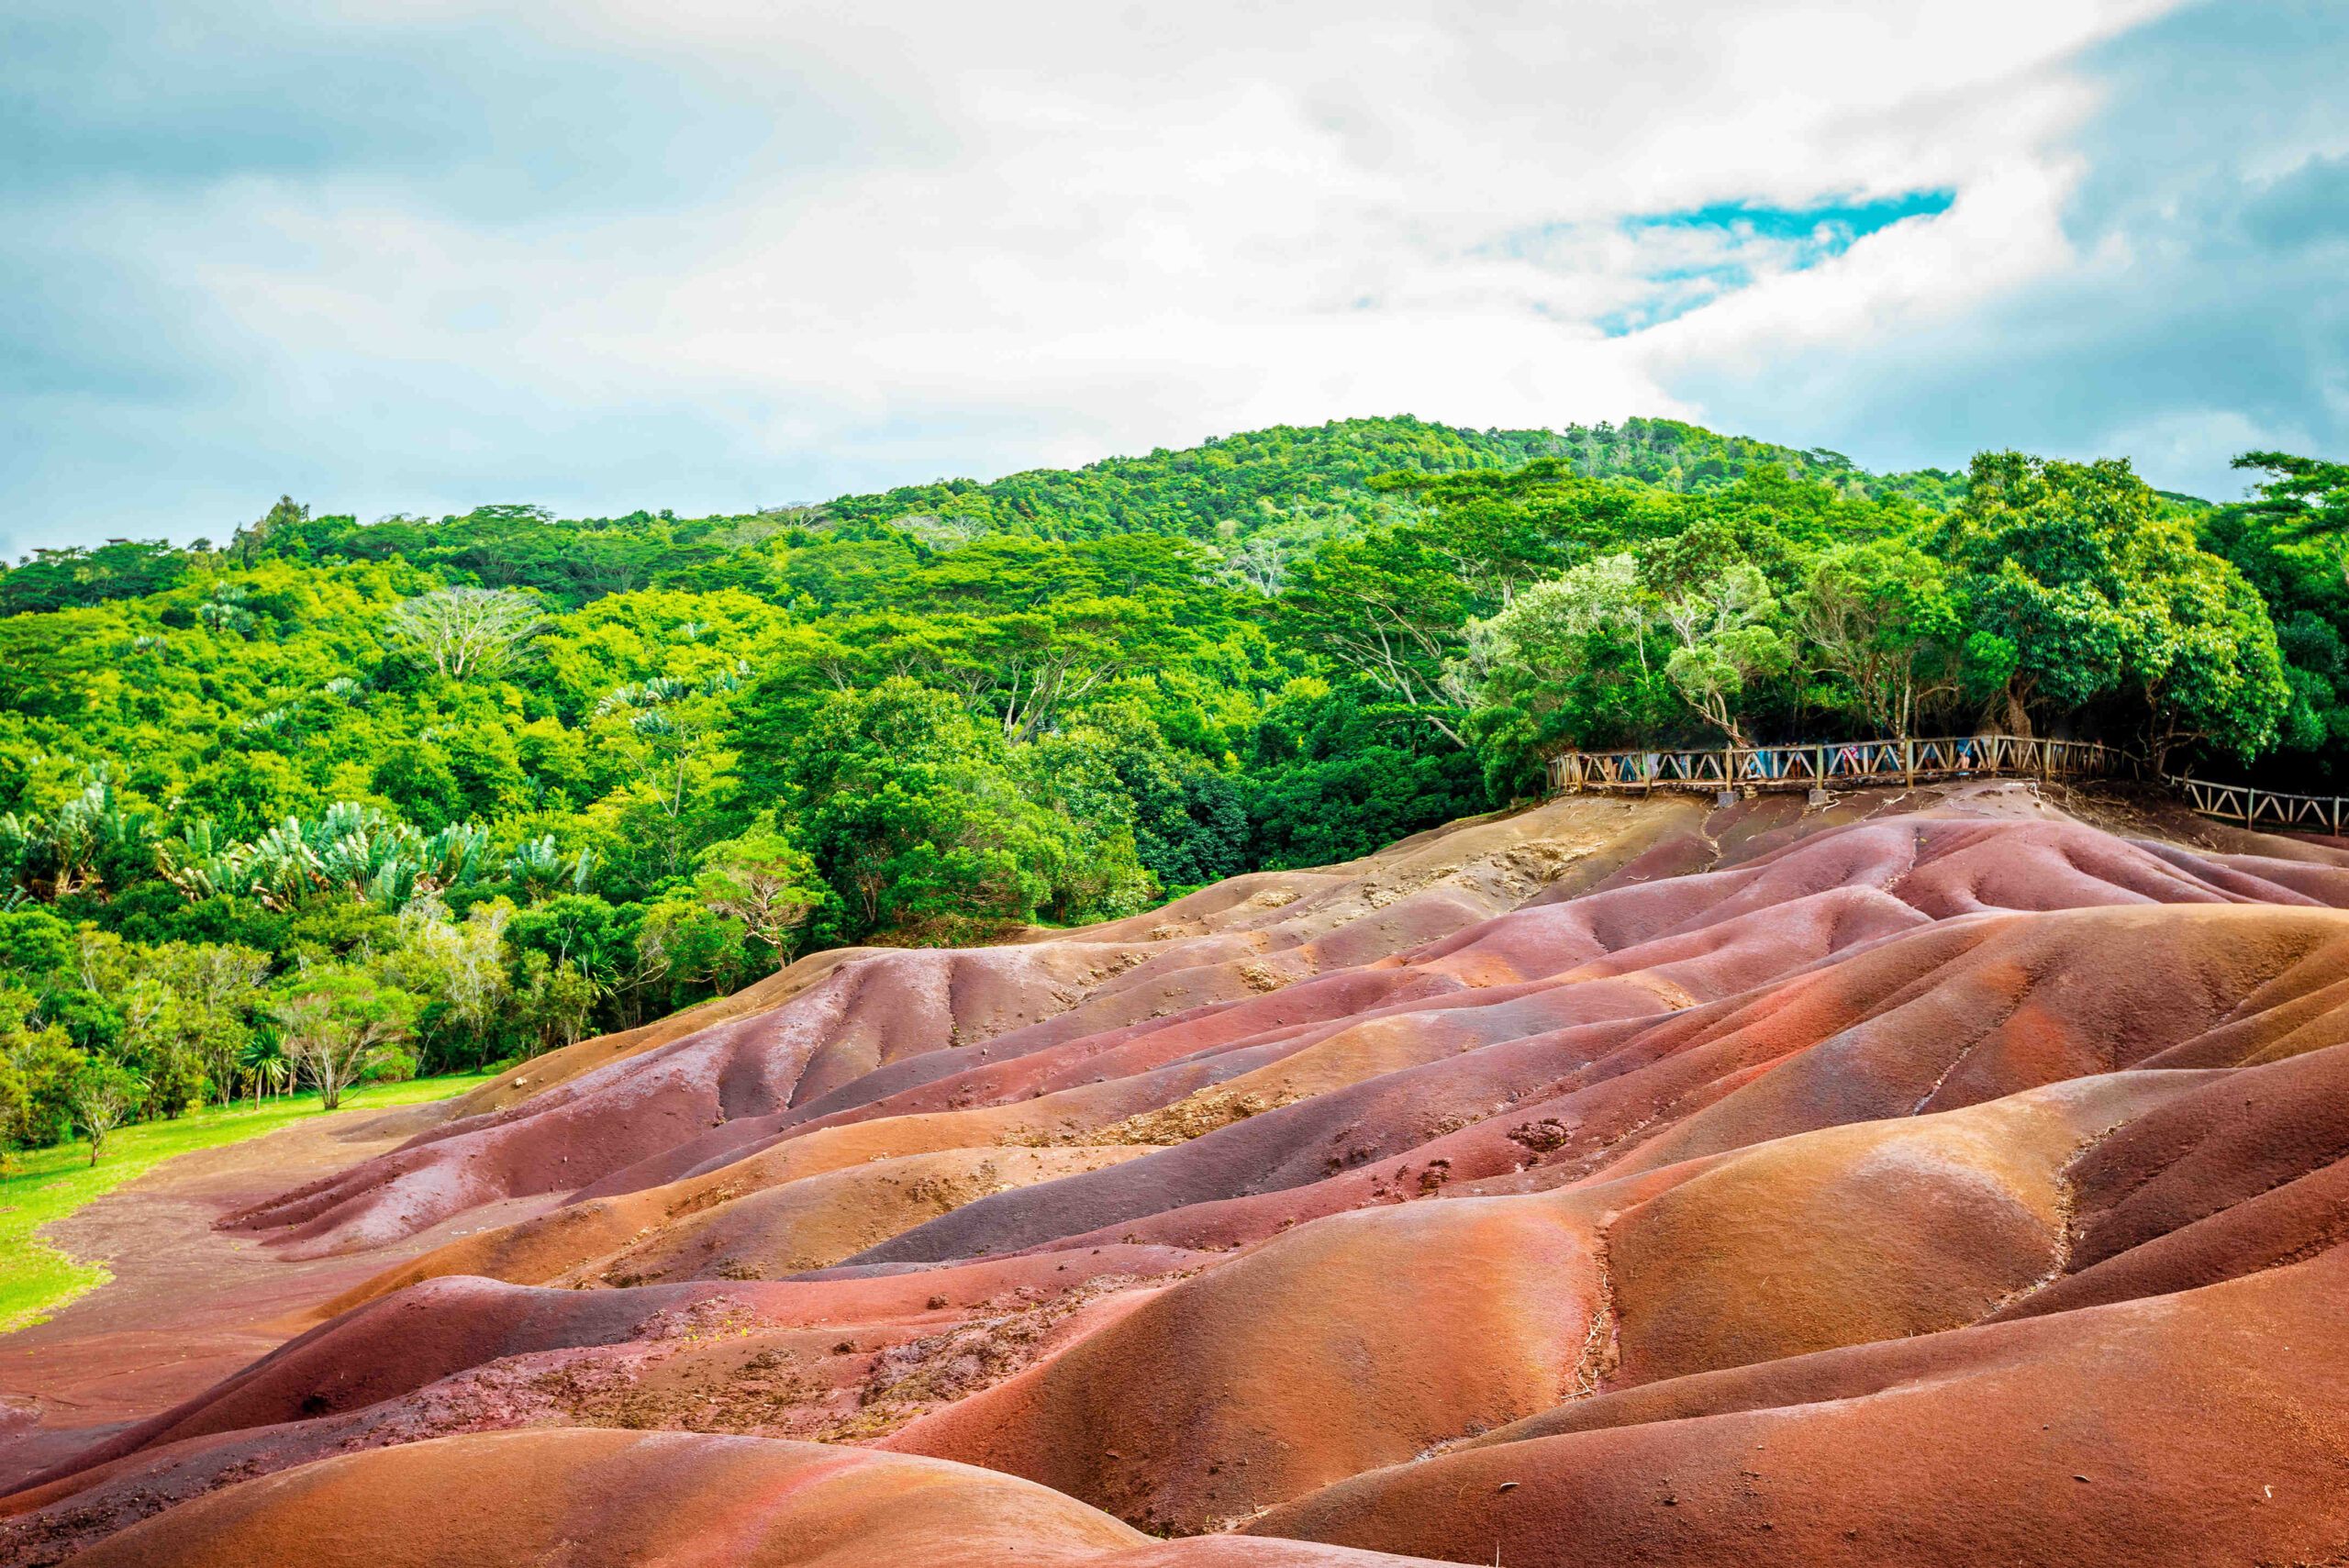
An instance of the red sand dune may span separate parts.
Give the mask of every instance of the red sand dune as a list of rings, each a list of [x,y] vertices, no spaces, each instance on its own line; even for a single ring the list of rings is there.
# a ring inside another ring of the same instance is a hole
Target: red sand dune
[[[118,1535],[76,1559],[93,1568],[117,1563],[149,1568],[298,1561],[326,1568],[465,1568],[555,1561],[579,1567],[696,1561],[769,1568],[889,1558],[945,1567],[995,1568],[1008,1561],[1105,1568],[1231,1564],[1280,1568],[1405,1562],[1392,1556],[1242,1538],[1159,1543],[1057,1493],[965,1467],[822,1446],[699,1434],[565,1430],[454,1438],[326,1461],[206,1496]],[[399,1520],[396,1529],[319,1532],[318,1519],[381,1517]]]
[[[1733,1564],[1763,1560],[1815,1564],[2099,1564],[2316,1563],[2338,1561],[2349,1529],[2338,1416],[2349,1396],[2349,1259],[2336,1250],[2309,1262],[2170,1296],[1709,1373],[1564,1406],[1429,1462],[1362,1474],[1251,1522],[1252,1532],[1475,1561],[1497,1551],[1514,1564]]]
[[[1962,786],[1802,804],[1575,799],[1438,830],[1350,865],[1238,878],[1135,919],[985,950],[824,953],[695,1015],[542,1057],[432,1118],[405,1146],[222,1218],[260,1278],[284,1259],[383,1257],[378,1276],[317,1307],[316,1326],[233,1377],[54,1462],[0,1503],[0,1564],[432,1562],[2326,1562],[2349,1551],[2349,847],[2216,829],[2141,800]]]

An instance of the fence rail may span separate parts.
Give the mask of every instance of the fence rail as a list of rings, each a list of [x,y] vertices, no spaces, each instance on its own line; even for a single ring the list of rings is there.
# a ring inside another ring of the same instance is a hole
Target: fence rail
[[[2237,784],[2216,784],[2187,777],[2164,775],[2164,782],[2182,791],[2193,811],[2222,820],[2238,822],[2247,828],[2313,828],[2338,836],[2345,815],[2349,815],[2349,802],[2339,796],[2323,797],[2285,794]]]
[[[1825,788],[1833,784],[1848,787],[1960,777],[2001,776],[2046,778],[2109,775],[2123,771],[2128,763],[2121,751],[2097,743],[1998,735],[1958,738],[1906,739],[1681,751],[1568,751],[1548,760],[1548,783],[1553,792]]]
[[[1853,787],[1968,777],[2007,776],[2047,779],[2107,776],[2136,772],[2135,759],[2103,744],[1992,734],[1960,738],[1882,740],[1711,750],[1568,751],[1547,760],[1548,785],[1553,793],[1677,790],[1707,791]],[[2253,828],[2314,830],[2339,836],[2349,818],[2349,797],[2304,795],[2162,773],[2161,781],[2177,790],[2195,813]]]

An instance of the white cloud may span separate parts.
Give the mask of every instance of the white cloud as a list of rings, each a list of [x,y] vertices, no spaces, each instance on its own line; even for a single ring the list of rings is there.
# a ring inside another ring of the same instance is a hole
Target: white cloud
[[[1983,420],[1936,417],[1921,388],[1981,375],[2032,291],[2130,272],[2123,252],[2159,238],[2143,226],[2081,230],[2076,210],[2128,148],[2090,145],[2129,74],[2097,62],[2179,8],[2172,3],[1512,5],[780,7],[629,0],[529,17],[539,56],[504,62],[465,91],[523,83],[523,107],[484,117],[461,155],[239,163],[224,149],[217,175],[21,193],[51,249],[0,257],[53,276],[83,251],[140,280],[117,319],[158,367],[153,388],[111,397],[0,386],[0,408],[39,448],[3,463],[25,540],[139,528],[217,532],[285,487],[364,514],[531,497],[573,509],[733,506],[916,479],[1079,461],[1264,423],[1401,411],[1481,426],[1675,413],[1883,462],[1962,461]],[[517,36],[519,12],[351,4],[303,20],[303,48],[396,53],[417,37]],[[1626,221],[1725,205],[1799,210],[1953,191],[1948,211],[1885,227],[1831,255],[1797,229]],[[2101,428],[2140,432],[2182,471],[2203,472],[2219,414],[2128,407]],[[72,330],[22,358],[71,374]]]

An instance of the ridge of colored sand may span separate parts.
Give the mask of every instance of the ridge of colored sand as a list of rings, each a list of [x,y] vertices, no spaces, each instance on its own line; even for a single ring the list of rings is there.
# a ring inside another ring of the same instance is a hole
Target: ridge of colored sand
[[[1804,802],[1571,799],[1437,829],[1348,865],[1238,877],[1143,917],[981,950],[817,954],[718,1006],[576,1048],[399,1122],[402,1145],[207,1199],[215,1237],[294,1339],[118,1426],[54,1433],[0,1509],[0,1568],[90,1562],[723,1560],[895,1568],[898,1562],[1688,1563],[2160,1564],[2326,1560],[2349,1540],[2335,1429],[2348,1421],[2349,847],[2197,825],[2137,795],[1968,784]]]

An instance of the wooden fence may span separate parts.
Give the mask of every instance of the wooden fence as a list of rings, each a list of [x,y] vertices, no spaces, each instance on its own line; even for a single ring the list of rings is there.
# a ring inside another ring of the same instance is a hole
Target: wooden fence
[[[2004,776],[2043,778],[2104,776],[2128,771],[2128,761],[2119,750],[2096,743],[1997,735],[1959,738],[1906,739],[1682,751],[1569,751],[1548,760],[1548,782],[1552,792],[1614,791],[1849,788],[1954,778]]]
[[[2349,803],[2337,796],[2323,797],[2285,794],[2238,784],[2215,784],[2187,777],[2164,775],[2164,782],[2181,791],[2195,812],[2250,828],[2299,828],[2339,835]]]
[[[1906,739],[1705,750],[1566,752],[1548,759],[1548,784],[1552,793],[1758,790],[1853,788],[1971,777],[2079,778],[2136,773],[2138,763],[2119,750],[2096,743],[1982,734],[1966,738]],[[2161,781],[2177,790],[2196,813],[2248,828],[2340,833],[2349,817],[2349,797],[2304,795],[2165,774]]]

